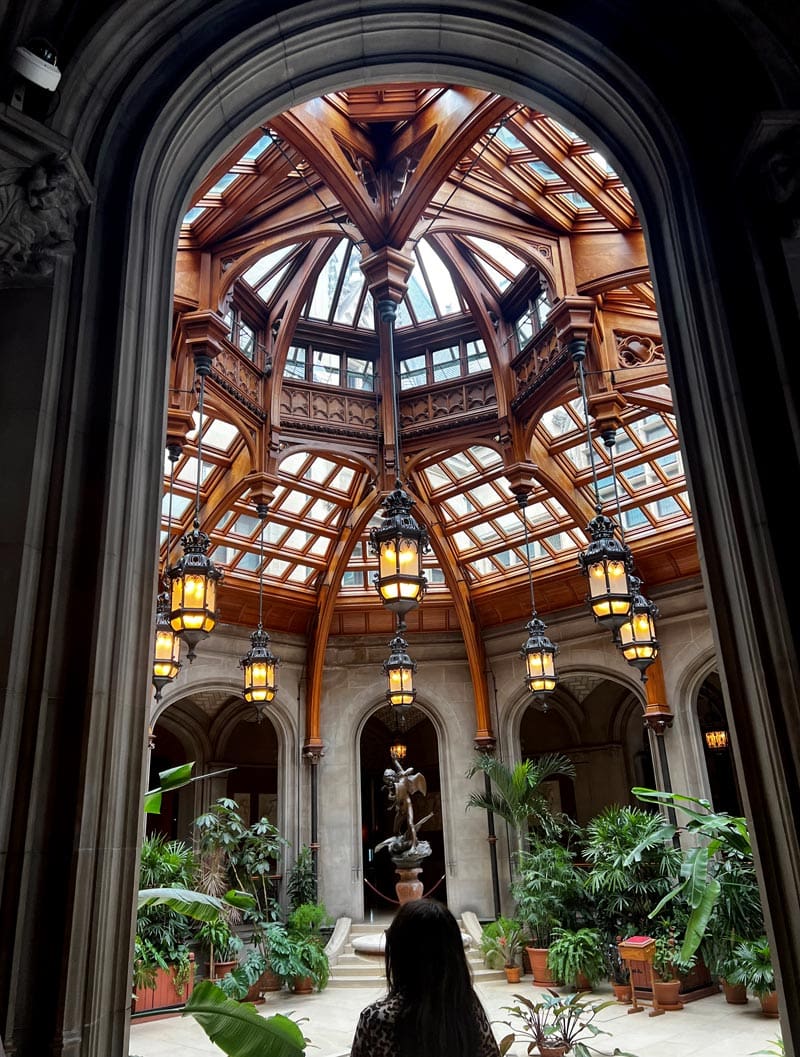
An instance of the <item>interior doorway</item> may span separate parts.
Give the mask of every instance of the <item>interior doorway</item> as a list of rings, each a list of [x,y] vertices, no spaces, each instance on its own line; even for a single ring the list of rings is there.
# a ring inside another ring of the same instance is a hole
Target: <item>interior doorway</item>
[[[438,740],[433,723],[422,709],[411,706],[398,715],[388,704],[376,711],[367,721],[362,732],[360,750],[362,820],[362,850],[365,917],[384,915],[396,906],[395,869],[387,849],[374,850],[381,842],[393,834],[394,813],[384,779],[384,771],[393,768],[391,750],[395,745],[400,765],[422,774],[425,780],[426,794],[416,793],[413,798],[415,818],[421,819],[430,814],[431,818],[420,828],[419,837],[431,845],[431,855],[424,862],[420,878],[425,896],[447,903]]]

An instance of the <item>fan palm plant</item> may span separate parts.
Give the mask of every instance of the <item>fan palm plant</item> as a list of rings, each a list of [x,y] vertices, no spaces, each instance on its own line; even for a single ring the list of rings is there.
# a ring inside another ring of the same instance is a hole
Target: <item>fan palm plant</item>
[[[516,857],[524,850],[526,833],[531,832],[538,837],[554,839],[562,827],[562,821],[552,810],[542,787],[548,779],[562,776],[574,779],[576,770],[571,760],[563,754],[553,753],[522,761],[512,766],[489,754],[478,754],[466,777],[471,778],[480,770],[488,780],[484,792],[473,791],[468,799],[467,808],[481,808],[505,820],[514,836]]]

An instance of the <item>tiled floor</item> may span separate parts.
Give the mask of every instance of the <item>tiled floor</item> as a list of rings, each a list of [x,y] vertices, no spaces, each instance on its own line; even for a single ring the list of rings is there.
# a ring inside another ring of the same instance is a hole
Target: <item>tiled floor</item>
[[[741,1006],[728,1005],[722,993],[687,1003],[682,1010],[651,1018],[647,1011],[628,1016],[626,1007],[615,1005],[602,1012],[597,1020],[612,1035],[597,1037],[598,1052],[611,1055],[615,1046],[643,1057],[748,1057],[780,1034],[779,1020],[764,1017],[755,998]],[[301,1027],[313,1045],[308,1048],[309,1057],[347,1057],[360,1009],[383,993],[382,989],[330,989],[306,997],[288,993],[268,994],[264,1003],[256,1007],[266,1015],[279,1012],[305,1019]],[[220,1052],[191,1017],[176,1017],[131,1025],[129,1053],[138,1057],[220,1057]],[[492,980],[476,987],[491,1020],[505,1018],[502,1007],[513,1000],[513,993],[532,994],[532,980],[528,975],[518,986]],[[519,1057],[527,1052],[524,1044],[516,1043],[510,1052]],[[509,1032],[502,1024],[494,1023],[498,1039]],[[596,993],[598,998],[610,997],[610,990],[601,985]]]

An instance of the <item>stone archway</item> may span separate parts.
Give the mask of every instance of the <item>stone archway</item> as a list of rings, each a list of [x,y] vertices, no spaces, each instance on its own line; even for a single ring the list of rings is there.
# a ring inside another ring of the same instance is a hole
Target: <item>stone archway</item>
[[[451,76],[533,102],[537,95],[603,146],[635,189],[647,229],[689,456],[727,684],[739,688],[733,717],[740,731],[741,757],[770,904],[797,908],[797,834],[786,832],[786,804],[796,795],[798,692],[788,674],[796,670],[791,624],[775,566],[786,549],[779,503],[773,501],[766,512],[757,493],[760,445],[774,443],[783,373],[769,368],[771,314],[797,313],[782,282],[769,289],[775,267],[747,238],[752,233],[736,208],[728,208],[725,237],[754,251],[736,262],[735,274],[725,265],[729,246],[701,219],[703,206],[722,224],[726,208],[738,205],[735,182],[722,169],[714,183],[704,155],[712,122],[679,126],[692,91],[730,117],[719,129],[725,166],[738,165],[745,131],[733,119],[753,121],[753,101],[739,113],[736,64],[710,88],[667,32],[649,48],[647,71],[637,70],[635,49],[650,30],[637,5],[617,5],[606,20],[579,26],[515,3],[495,3],[487,13],[464,13],[462,4],[417,5],[413,12],[368,11],[363,4],[333,3],[321,23],[313,15],[315,4],[289,8],[281,17],[248,26],[252,4],[220,2],[211,12],[194,2],[164,11],[164,19],[123,4],[66,79],[56,130],[75,142],[99,195],[91,224],[91,251],[77,258],[71,278],[61,269],[54,298],[51,352],[44,382],[43,420],[60,420],[65,441],[58,451],[46,429],[39,443],[33,503],[49,506],[49,521],[74,526],[58,553],[35,554],[37,564],[21,593],[19,639],[15,639],[15,703],[25,721],[10,727],[11,758],[19,758],[26,782],[42,791],[38,814],[14,820],[15,845],[34,854],[13,859],[2,920],[11,960],[1,984],[12,1011],[4,1021],[12,1052],[22,1055],[54,1047],[86,1057],[125,1052],[124,999],[129,971],[120,936],[130,927],[145,729],[147,657],[152,600],[141,586],[152,581],[159,493],[153,468],[160,463],[173,234],[195,176],[258,115],[350,81]],[[793,912],[777,942],[789,1035],[798,1017],[800,914]],[[74,907],[68,887],[44,925],[36,905],[49,892],[48,874],[79,875],[83,901]],[[61,993],[42,1001],[52,969],[35,963],[46,926],[63,978]],[[50,630],[61,635],[77,618],[104,634],[41,652]],[[744,375],[757,341],[762,352],[762,384],[757,395],[737,384],[735,364]],[[710,17],[718,44],[745,58],[744,42],[732,41],[727,13]],[[685,174],[693,170],[713,185],[713,202],[699,200]],[[98,555],[90,577],[73,576],[88,548]],[[47,752],[54,743],[72,757],[68,775]],[[97,456],[107,461],[101,504],[97,504]],[[39,578],[59,585],[45,601],[36,597]],[[755,630],[780,623],[784,632],[766,639]],[[88,921],[85,903],[105,908],[102,916]],[[93,803],[99,794],[108,809],[100,820]],[[750,65],[768,76],[768,55]],[[677,84],[676,55],[685,57],[684,75]],[[72,834],[78,831],[79,861],[75,861]],[[763,281],[763,304],[751,292]],[[750,532],[750,524],[765,525],[762,535]]]

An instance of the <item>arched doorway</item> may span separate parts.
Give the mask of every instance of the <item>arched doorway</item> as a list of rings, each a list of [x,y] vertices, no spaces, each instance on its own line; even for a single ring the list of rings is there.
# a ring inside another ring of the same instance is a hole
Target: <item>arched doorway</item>
[[[383,772],[393,768],[391,747],[403,755],[397,761],[402,768],[412,768],[424,776],[427,793],[413,796],[416,819],[431,815],[418,832],[421,839],[429,842],[432,854],[424,861],[421,878],[426,895],[447,902],[438,739],[434,725],[422,709],[411,705],[400,718],[390,706],[384,706],[371,715],[363,729],[360,745],[363,871],[365,886],[364,900],[365,914],[369,918],[391,912],[395,904],[397,875],[387,849],[374,852],[375,847],[393,833],[394,813],[388,798]]]
[[[742,814],[742,805],[720,682],[718,674],[712,671],[706,678],[698,690],[697,701],[697,718],[708,777],[713,809],[739,816]]]

